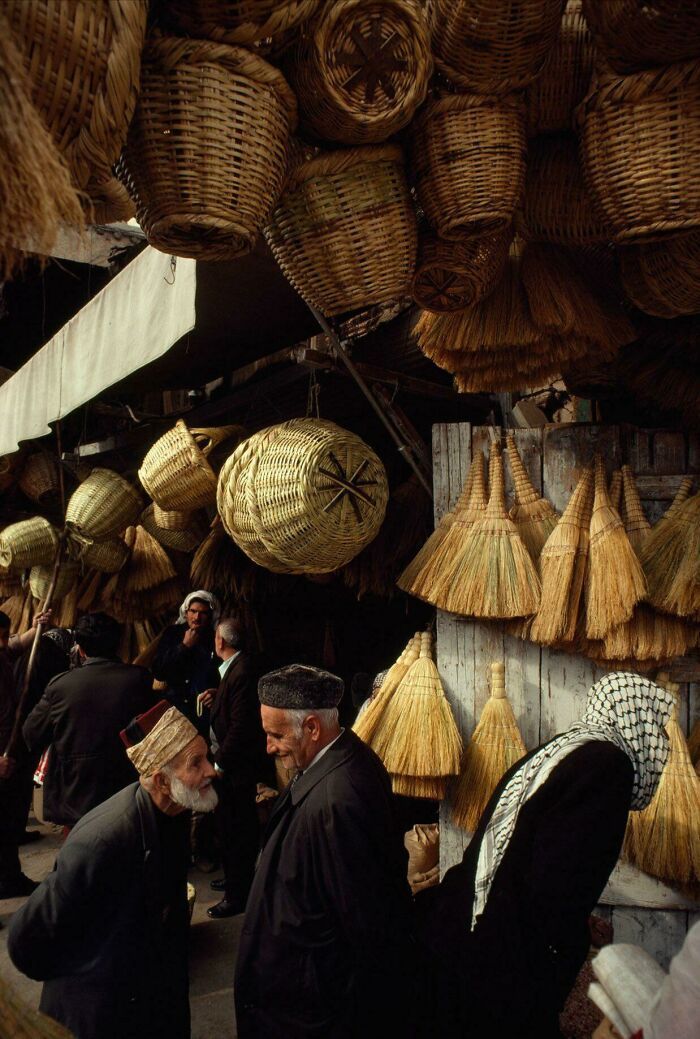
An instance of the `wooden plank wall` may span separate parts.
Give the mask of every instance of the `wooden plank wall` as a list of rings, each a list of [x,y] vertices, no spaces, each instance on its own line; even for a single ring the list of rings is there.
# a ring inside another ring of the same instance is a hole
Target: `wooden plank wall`
[[[503,624],[462,619],[437,611],[437,661],[443,681],[464,740],[468,740],[488,696],[489,664],[494,660],[504,660],[506,671],[506,688],[528,750],[564,730],[581,715],[589,687],[606,672],[587,659],[545,649],[505,634]],[[584,466],[597,450],[603,454],[609,473],[627,461],[635,472],[646,513],[653,523],[667,507],[684,473],[700,473],[700,438],[673,431],[649,431],[626,427],[567,424],[515,431],[517,446],[535,487],[562,512]],[[700,914],[689,908],[695,904],[677,896],[674,891],[626,867],[616,873],[602,900],[609,905],[600,912],[612,919],[616,940],[639,943],[665,965],[679,947],[688,927]],[[446,424],[433,426],[433,455],[436,522],[455,504],[474,452],[480,450],[487,454],[490,439],[501,432],[467,424]],[[448,801],[441,806],[441,871],[460,861],[470,837],[452,824]],[[700,685],[685,683],[682,687],[682,722],[687,730],[700,715]],[[506,492],[511,499],[510,474],[506,463]]]

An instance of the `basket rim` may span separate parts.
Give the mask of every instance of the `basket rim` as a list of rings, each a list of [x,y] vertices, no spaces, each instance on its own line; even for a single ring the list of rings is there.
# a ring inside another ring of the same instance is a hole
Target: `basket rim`
[[[477,108],[489,108],[510,109],[514,112],[525,115],[525,102],[523,96],[519,93],[513,93],[500,95],[490,94],[459,94],[441,93],[427,101],[411,125],[412,132],[419,129],[428,121],[436,116],[448,113],[461,113]]]
[[[623,75],[616,72],[599,62],[593,78],[591,89],[577,107],[575,115],[577,121],[605,106],[629,104],[634,105],[646,100],[653,96],[665,96],[677,89],[687,89],[700,84],[700,59],[696,59]]]
[[[398,143],[385,143],[348,148],[341,148],[309,159],[297,166],[291,173],[285,193],[293,190],[305,182],[314,178],[341,174],[356,166],[382,162],[394,162],[403,165],[405,161],[403,150]]]

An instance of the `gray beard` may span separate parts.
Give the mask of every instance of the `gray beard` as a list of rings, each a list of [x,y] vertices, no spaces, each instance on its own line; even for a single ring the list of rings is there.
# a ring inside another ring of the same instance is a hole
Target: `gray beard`
[[[170,794],[172,801],[184,808],[197,812],[207,813],[213,811],[218,802],[218,796],[212,784],[203,791],[189,787],[177,777],[173,776],[170,781]]]

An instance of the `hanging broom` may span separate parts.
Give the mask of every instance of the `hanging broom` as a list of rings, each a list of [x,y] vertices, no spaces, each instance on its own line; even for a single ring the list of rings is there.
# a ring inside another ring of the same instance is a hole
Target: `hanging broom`
[[[507,451],[513,479],[515,503],[509,513],[510,518],[515,524],[520,535],[534,562],[538,559],[545,543],[557,524],[558,515],[549,501],[539,495],[532,484],[517,449],[514,435],[511,431],[507,437]]]
[[[649,874],[679,883],[692,883],[700,880],[700,779],[694,769],[685,739],[678,721],[678,699],[673,716],[666,727],[670,742],[670,753],[655,795],[650,805],[642,811],[630,813],[623,854],[641,869]],[[677,696],[679,685],[668,681],[668,676],[659,676],[657,680]]]
[[[367,708],[355,721],[353,728],[357,735],[365,742],[372,746],[373,738],[381,721],[385,707],[396,690],[411,664],[419,658],[421,636],[418,631],[409,641],[397,660],[387,671],[383,681]]]
[[[483,517],[487,503],[484,456],[479,451],[471,465],[474,475],[470,483],[468,498],[463,492],[452,516],[452,520],[441,541],[415,578],[409,591],[417,597],[430,602],[436,586],[444,579],[444,575],[463,545],[466,533],[476,520]]]
[[[637,663],[645,662],[666,663],[675,657],[684,655],[693,644],[695,633],[693,627],[683,619],[672,615],[659,613],[646,603],[639,603],[635,608],[631,619],[621,625],[613,627],[603,641],[600,659],[614,661],[629,659]]]
[[[687,617],[696,617],[700,611],[700,494],[695,494],[679,506],[663,527],[663,541],[655,540],[653,550],[649,548],[650,536],[642,551],[642,558],[649,585],[648,599],[659,610]]]
[[[563,514],[542,550],[539,561],[542,589],[540,606],[530,628],[530,639],[542,645],[564,644],[573,642],[575,638],[589,549],[589,528],[593,497],[593,470],[589,465],[583,472]]]
[[[587,573],[586,596],[586,636],[590,639],[603,639],[613,627],[630,619],[635,605],[646,595],[646,584],[641,566],[630,543],[619,515],[610,505],[602,459],[597,455],[595,467],[595,495],[590,527],[589,563]]]
[[[490,497],[483,518],[478,519],[467,532],[460,551],[429,601],[443,609],[456,614],[499,619],[527,616],[537,611],[539,605],[540,583],[535,567],[514,523],[508,517],[505,507],[503,465],[499,445],[494,442],[491,446],[490,467]]]
[[[673,534],[675,529],[674,522],[680,510],[689,497],[692,486],[692,477],[684,477],[671,504],[652,529],[645,541],[639,554],[648,584],[648,599],[655,604],[663,599],[664,591],[668,589],[669,574],[677,571],[683,548],[682,544]]]
[[[615,469],[612,473],[608,490],[611,505],[620,515],[622,506],[622,473],[621,469]]]
[[[453,809],[453,819],[456,824],[471,833],[475,831],[483,811],[500,780],[507,770],[527,753],[511,706],[505,694],[505,665],[495,661],[491,666],[491,694],[484,707],[479,721],[464,754],[460,774],[456,786]]]
[[[632,471],[629,465],[623,465],[621,469],[623,490],[623,509],[625,529],[631,544],[638,557],[641,549],[651,530],[651,526],[645,515]]]

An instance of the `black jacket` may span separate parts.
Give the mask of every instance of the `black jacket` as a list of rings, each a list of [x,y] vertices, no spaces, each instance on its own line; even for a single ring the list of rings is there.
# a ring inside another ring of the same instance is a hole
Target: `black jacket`
[[[229,666],[222,679],[212,705],[210,717],[218,748],[214,756],[217,764],[221,767],[228,783],[233,786],[253,786],[266,775],[268,770],[265,758],[265,739],[262,727],[255,674],[247,653],[240,652]]]
[[[185,646],[182,640],[188,625],[177,623],[165,629],[161,637],[152,667],[154,677],[168,686],[165,696],[198,727],[203,734],[207,736],[209,723],[206,714],[203,720],[196,716],[196,695],[219,684],[219,675],[214,656],[214,632],[210,627],[201,633],[199,641],[193,646]]]
[[[187,1039],[190,1033],[187,961],[188,918],[186,880],[189,813],[168,820],[154,806],[152,800],[139,784],[133,784],[85,816],[68,837],[53,871],[13,917],[8,938],[8,952],[17,969],[36,980],[44,981],[40,1009],[67,1027],[79,1039]],[[166,865],[161,859],[164,823],[168,828],[169,859]]]
[[[502,791],[521,760],[506,774],[493,795],[460,864],[449,870],[440,885],[417,896],[420,930],[435,971],[434,1034],[447,1037],[531,1035],[540,1037],[559,1036],[558,1015],[589,949],[588,919],[616,862],[623,839],[632,794],[633,770],[629,757],[609,742],[592,741],[570,753],[521,809],[510,842],[495,875],[483,914],[478,919],[474,932],[470,931],[477,860],[484,832]]]
[[[30,752],[40,751],[51,745],[47,772],[44,784],[44,815],[47,820],[64,825],[73,825],[90,810],[136,779],[137,774],[128,759],[119,732],[137,715],[149,709],[155,702],[150,674],[146,669],[101,658],[93,658],[80,667],[57,676],[48,685],[44,694],[25,722],[22,733]]]
[[[406,879],[407,860],[400,833],[394,823],[390,781],[380,760],[353,732],[347,731],[282,795],[270,821],[248,903],[239,947],[235,985],[238,1034],[242,1039],[325,1039],[405,1035],[400,1017],[412,992],[409,925],[410,897]]]

